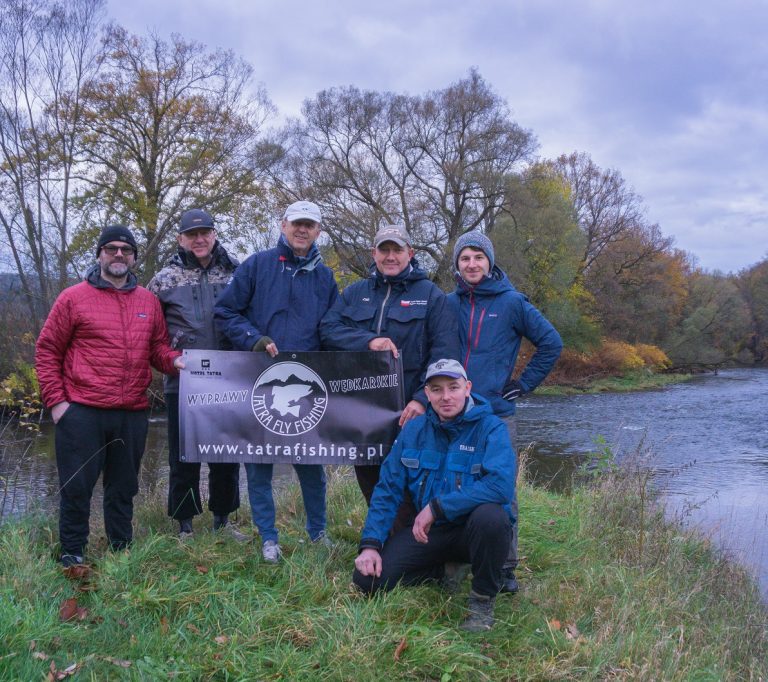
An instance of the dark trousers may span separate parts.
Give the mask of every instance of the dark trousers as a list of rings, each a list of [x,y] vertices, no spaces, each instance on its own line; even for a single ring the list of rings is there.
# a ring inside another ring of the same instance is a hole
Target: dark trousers
[[[168,503],[168,515],[177,520],[189,519],[202,513],[202,505],[199,486],[201,467],[201,463],[188,463],[180,460],[179,445],[179,402],[177,393],[166,393],[165,397],[168,416],[169,476]],[[240,465],[236,463],[208,463],[209,493],[208,507],[214,515],[225,516],[238,509],[240,505],[239,484],[239,473]]]
[[[72,403],[55,427],[55,447],[60,489],[59,533],[62,554],[83,555],[88,540],[91,497],[99,475],[103,474],[103,507],[105,528],[108,541],[113,549],[123,549],[132,539],[133,498],[138,491],[138,474],[147,436],[148,420],[147,411],[110,410]]]
[[[379,481],[381,465],[368,465],[366,466],[355,466],[354,469],[358,485],[366,501],[367,506],[370,506],[371,499],[376,485]],[[392,528],[391,535],[395,534],[400,530],[411,527],[419,510],[416,509],[409,490],[406,490],[403,500],[399,508]]]
[[[498,593],[502,583],[502,567],[508,553],[510,534],[510,522],[508,514],[501,505],[484,504],[475,508],[463,524],[434,524],[428,534],[428,544],[416,542],[411,527],[401,530],[387,540],[381,552],[382,562],[382,573],[380,577],[364,576],[355,570],[353,574],[353,580],[357,587],[368,594],[380,590],[391,591],[398,583],[404,586],[418,585],[431,580],[439,580],[443,575],[445,562],[472,563],[472,589],[479,595],[494,596]]]

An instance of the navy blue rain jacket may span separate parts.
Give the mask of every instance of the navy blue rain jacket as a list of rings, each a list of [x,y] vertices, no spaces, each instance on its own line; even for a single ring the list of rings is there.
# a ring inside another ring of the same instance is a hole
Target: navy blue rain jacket
[[[515,403],[504,400],[501,396],[502,387],[509,381],[517,359],[522,339],[526,338],[537,348],[519,379],[524,392],[531,392],[543,381],[557,360],[562,350],[562,340],[552,324],[531,304],[526,296],[517,291],[500,268],[494,266],[491,274],[473,287],[457,275],[457,289],[446,297],[459,321],[459,337],[462,362],[472,383],[472,390],[488,398],[496,415],[505,416],[515,413]]]
[[[488,503],[503,505],[512,518],[509,503],[515,495],[516,454],[511,444],[506,426],[493,412],[487,400],[473,393],[464,412],[453,420],[442,422],[430,406],[425,414],[407,421],[382,466],[379,481],[374,491],[359,547],[381,549],[388,536],[407,488],[419,512],[429,503],[436,518],[435,524],[448,523],[462,523],[477,506]]]
[[[338,298],[338,289],[331,269],[324,265],[317,247],[313,245],[307,257],[297,257],[281,235],[277,247],[250,256],[236,271],[232,281],[218,299],[214,309],[214,317],[217,328],[231,341],[235,350],[250,351],[262,336],[268,336],[276,343],[278,350],[315,351],[320,349],[318,326],[323,316]]]
[[[402,353],[404,380],[404,396],[406,403],[413,398],[426,407],[427,403],[423,388],[427,366],[440,359],[460,359],[455,317],[447,304],[445,295],[429,278],[413,258],[409,266],[396,277],[384,277],[374,265],[368,278],[348,286],[322,320],[320,331],[324,350],[365,351],[373,338],[388,336]]]

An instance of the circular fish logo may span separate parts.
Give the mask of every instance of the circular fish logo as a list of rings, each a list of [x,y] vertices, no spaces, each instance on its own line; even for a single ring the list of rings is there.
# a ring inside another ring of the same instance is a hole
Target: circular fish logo
[[[298,436],[315,428],[322,418],[327,407],[328,397],[326,386],[320,377],[310,368],[297,362],[280,362],[271,366],[259,376],[252,389],[251,404],[254,415],[261,425],[269,431],[277,435],[288,436]]]

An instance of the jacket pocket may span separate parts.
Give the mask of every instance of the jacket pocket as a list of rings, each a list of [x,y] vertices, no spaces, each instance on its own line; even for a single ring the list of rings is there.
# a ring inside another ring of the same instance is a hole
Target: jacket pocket
[[[427,315],[427,305],[402,305],[402,300],[399,304],[396,302],[392,304],[387,313],[387,318],[405,324],[407,324],[415,320],[424,320]]]

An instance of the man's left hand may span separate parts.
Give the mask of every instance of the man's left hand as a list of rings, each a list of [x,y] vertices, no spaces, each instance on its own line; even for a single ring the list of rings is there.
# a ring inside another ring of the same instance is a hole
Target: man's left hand
[[[428,503],[417,515],[413,525],[413,535],[417,542],[425,544],[428,543],[428,533],[435,519],[431,508]]]
[[[185,368],[185,363],[182,356],[179,356],[174,359],[173,363],[174,367],[178,370],[181,370]]]
[[[411,400],[405,407],[401,415],[399,422],[399,426],[401,427],[408,421],[413,418],[421,415],[425,413],[425,408],[422,404],[415,400]]]

